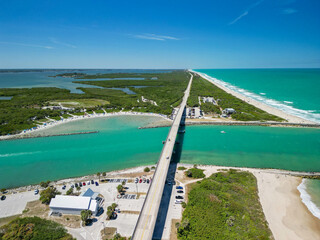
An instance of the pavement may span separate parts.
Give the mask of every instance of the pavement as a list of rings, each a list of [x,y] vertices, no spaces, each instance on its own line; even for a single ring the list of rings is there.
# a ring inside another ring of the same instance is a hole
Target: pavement
[[[39,199],[39,195],[35,195],[33,191],[28,191],[24,192],[6,195],[6,199],[2,201],[0,201],[0,218],[1,218],[22,214],[22,212],[25,208],[27,203],[31,201],[34,201]]]
[[[182,116],[186,106],[187,100],[189,96],[193,77],[192,74],[189,83],[177,114],[174,120],[166,141],[159,159],[153,179],[152,183],[149,190],[137,223],[132,239],[135,240],[151,240],[153,235],[158,213],[165,184],[167,174],[170,162],[172,156],[176,138],[180,124]]]

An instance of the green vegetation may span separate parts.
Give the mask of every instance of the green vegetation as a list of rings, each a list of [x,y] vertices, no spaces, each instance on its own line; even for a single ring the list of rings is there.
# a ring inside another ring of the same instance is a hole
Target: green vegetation
[[[88,224],[89,220],[92,215],[92,211],[90,210],[82,210],[81,213],[81,219],[83,224],[86,225]]]
[[[13,134],[18,133],[25,129],[36,127],[40,120],[41,122],[46,121],[46,117],[57,120],[61,120],[60,116],[79,115],[84,115],[81,111],[85,108],[89,112],[95,111],[101,113],[103,108],[108,112],[117,112],[121,110],[126,111],[133,110],[139,112],[148,112],[161,113],[166,115],[170,115],[173,107],[179,106],[191,75],[184,71],[173,71],[171,72],[149,73],[119,73],[90,75],[70,73],[63,74],[60,76],[73,77],[77,77],[94,79],[105,78],[142,78],[146,80],[120,80],[98,81],[77,81],[77,83],[99,86],[104,88],[78,88],[84,92],[83,94],[70,93],[70,90],[55,88],[32,88],[16,89],[14,88],[0,89],[0,96],[12,96],[12,100],[4,100],[0,101],[0,135]],[[61,103],[65,107],[73,108],[75,110],[67,110],[57,109],[53,110],[42,108],[49,106],[56,106]],[[127,87],[137,94],[127,94],[120,90],[110,89],[108,88],[121,88]],[[157,105],[153,104],[148,100],[155,101]],[[142,102],[142,96],[148,101]],[[145,86],[142,88],[135,88],[135,86]]]
[[[28,217],[24,218],[17,218],[6,225],[0,228],[0,239],[7,240],[14,240],[18,239],[29,240],[40,240],[45,239],[58,240],[73,240],[72,235],[68,234],[66,229],[61,225],[55,222],[44,219],[37,217]]]
[[[149,167],[145,167],[144,170],[144,172],[150,172],[150,168]]]
[[[177,168],[179,169],[177,170],[186,170],[188,168],[186,168],[182,166],[181,166]]]
[[[73,193],[73,188],[69,188],[71,189],[67,190],[66,195],[72,195]]]
[[[190,168],[192,169],[188,169],[185,173],[185,174],[187,177],[196,178],[204,178],[205,176],[205,174],[203,172],[204,170],[196,168]]]
[[[272,239],[272,235],[264,216],[259,200],[256,180],[252,173],[246,172],[241,172],[232,169],[226,172],[219,172],[194,184],[188,196],[188,202],[183,214],[182,222],[178,226],[178,238],[185,240],[189,239],[191,240],[196,239],[200,240],[205,239],[217,239],[221,240],[238,239]]]
[[[123,192],[124,188],[122,184],[119,184],[117,187],[118,194],[119,192],[121,194]]]
[[[41,191],[40,196],[40,201],[44,204],[48,204],[46,205],[50,204],[51,199],[55,197],[57,195],[61,194],[60,191],[59,193],[55,187],[49,187],[45,189],[46,190]]]
[[[203,78],[198,76],[194,76],[190,95],[188,101],[188,105],[192,107],[199,107],[199,101],[198,97],[207,97],[205,96],[213,97],[218,102],[218,107],[210,103],[202,103],[200,107],[204,112],[208,113],[212,113],[221,114],[220,109],[231,108],[235,109],[236,113],[231,115],[233,119],[243,121],[283,121],[283,119],[270,114],[247,103],[239,99],[217,87]]]
[[[40,182],[40,187],[45,188],[47,188],[49,186],[50,182],[49,180],[45,182],[41,181],[43,182]]]
[[[107,207],[107,214],[106,212],[107,216],[107,220],[108,218],[109,220],[112,219],[115,209],[118,205],[115,203],[113,203],[113,204]]]

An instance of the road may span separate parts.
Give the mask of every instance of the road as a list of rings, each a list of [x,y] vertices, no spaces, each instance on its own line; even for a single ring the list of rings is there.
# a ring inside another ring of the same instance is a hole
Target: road
[[[174,120],[163,148],[153,177],[152,183],[150,187],[141,212],[135,229],[132,238],[134,240],[151,240],[153,233],[158,213],[168,170],[172,155],[176,137],[177,135],[181,120],[190,92],[193,76],[192,74],[189,83],[177,114]]]

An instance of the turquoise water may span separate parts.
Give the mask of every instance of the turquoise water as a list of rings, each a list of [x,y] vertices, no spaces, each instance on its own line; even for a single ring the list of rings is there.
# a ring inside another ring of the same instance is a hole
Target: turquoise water
[[[123,73],[160,72],[169,72],[165,70],[123,70],[115,69],[117,70],[107,69],[68,69],[64,70],[60,69],[54,69],[50,70],[36,71],[31,71],[25,72],[18,70],[19,71],[11,70],[0,70],[0,88],[20,88],[43,87],[53,87],[69,89],[73,93],[83,93],[82,91],[76,88],[80,87],[101,88],[96,86],[81,84],[71,83],[76,80],[74,78],[60,77],[49,77],[59,74],[71,72],[85,73],[87,74],[110,73]],[[119,89],[125,92],[133,94],[135,93],[127,89]],[[98,79],[84,79],[84,81],[94,81]],[[133,78],[136,80],[143,80],[143,78]],[[120,80],[129,78],[119,78]],[[109,79],[99,79],[102,80],[111,80]]]
[[[84,175],[99,172],[156,163],[162,148],[162,141],[166,138],[169,128],[141,129],[139,131],[138,127],[157,120],[157,118],[136,116],[132,117],[120,116],[122,117],[102,118],[90,119],[67,123],[47,130],[48,133],[57,133],[99,130],[99,133],[78,135],[4,141],[0,141],[0,171],[1,177],[0,187],[11,187],[39,182],[45,180],[51,180]],[[211,164],[230,166],[240,166],[268,168],[276,168],[305,171],[320,171],[320,129],[283,128],[230,126],[191,126],[186,128],[186,133],[184,134],[183,149],[180,161],[186,163]],[[222,135],[221,130],[227,132]]]
[[[310,120],[315,121],[320,123],[320,69],[199,69],[198,71],[223,82],[221,83],[227,87],[259,101],[261,101],[278,108],[288,113]]]

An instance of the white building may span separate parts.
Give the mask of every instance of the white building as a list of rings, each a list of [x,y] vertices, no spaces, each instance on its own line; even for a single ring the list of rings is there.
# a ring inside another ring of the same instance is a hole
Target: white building
[[[52,198],[49,206],[51,211],[51,213],[72,214],[76,215],[80,215],[82,210],[91,210],[94,216],[95,215],[96,215],[98,211],[98,205],[99,207],[98,201],[93,199],[89,196],[74,196],[56,195],[55,198]]]
[[[223,110],[223,113],[227,115],[232,114],[236,112],[233,108],[227,108]]]

